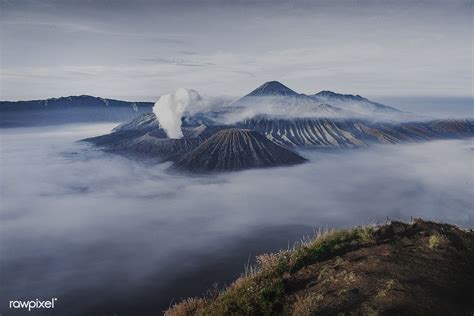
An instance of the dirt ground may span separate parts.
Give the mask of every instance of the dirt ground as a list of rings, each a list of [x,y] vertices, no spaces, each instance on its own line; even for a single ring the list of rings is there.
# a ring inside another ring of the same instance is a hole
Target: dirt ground
[[[368,315],[372,314],[391,315],[474,315],[474,233],[461,231],[453,226],[419,221],[411,225],[396,222],[384,227],[375,235],[376,245],[362,248],[342,254],[329,260],[306,266],[287,279],[287,291],[289,301],[293,301],[293,314],[300,315]]]

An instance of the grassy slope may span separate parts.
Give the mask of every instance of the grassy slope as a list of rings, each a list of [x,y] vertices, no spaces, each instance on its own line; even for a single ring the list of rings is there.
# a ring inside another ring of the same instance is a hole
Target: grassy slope
[[[299,244],[292,249],[273,254],[263,255],[257,258],[257,266],[253,267],[222,292],[210,291],[205,297],[187,299],[166,311],[166,316],[192,315],[321,315],[344,314],[348,315],[389,314],[469,315],[474,313],[474,231],[465,231],[450,225],[416,220],[410,224],[397,222],[375,227],[359,227],[349,230],[334,230],[321,235],[310,241]]]

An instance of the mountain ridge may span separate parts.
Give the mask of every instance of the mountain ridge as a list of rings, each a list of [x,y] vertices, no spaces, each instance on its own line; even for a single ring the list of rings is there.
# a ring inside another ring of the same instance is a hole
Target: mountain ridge
[[[340,97],[344,97],[356,100],[363,100],[363,99],[367,100],[367,99],[359,95],[347,94],[338,93],[330,90],[323,90],[319,92],[312,95],[313,96],[327,96]]]
[[[290,96],[297,95],[298,93],[278,81],[267,81],[246,95],[246,97],[265,96]]]
[[[0,101],[0,127],[13,127],[38,126],[90,122],[110,122],[117,123],[125,121],[143,113],[151,112],[154,104],[150,102],[134,102],[103,98],[86,95],[81,95],[38,100],[16,101]]]
[[[85,140],[102,147],[108,151],[126,155],[131,154],[162,161],[174,161],[174,168],[195,172],[218,172],[287,164],[277,158],[281,154],[283,158],[291,155],[284,150],[293,149],[366,147],[376,143],[391,144],[426,141],[441,139],[462,139],[474,136],[474,120],[431,120],[403,121],[375,119],[371,116],[358,115],[347,108],[360,107],[365,111],[400,113],[398,110],[385,107],[358,95],[342,95],[326,90],[319,93],[319,98],[323,97],[338,101],[341,107],[318,101],[307,95],[297,93],[278,82],[267,82],[254,93],[244,96],[229,107],[222,107],[219,111],[203,112],[198,115],[181,118],[183,138],[170,139],[160,125],[156,115],[152,112],[141,115],[117,126],[109,134],[90,138]],[[233,133],[221,131],[236,128],[242,131]]]
[[[344,109],[348,109],[365,114],[372,112],[373,113],[405,113],[395,108],[376,102],[370,100],[357,94],[358,95],[348,94],[342,94],[338,93],[328,90],[323,90],[315,94],[309,96],[319,102],[326,102],[330,104]]]
[[[89,95],[72,95],[70,96],[53,97],[45,99],[22,100],[14,101],[0,101],[0,111],[9,110],[16,110],[19,106],[22,111],[27,107],[30,109],[39,109],[38,106],[60,106],[62,102],[64,105],[68,105],[63,103],[69,103],[69,106],[74,105],[78,105],[83,104],[85,105],[84,101],[89,101],[88,106],[95,105],[103,105],[107,106],[111,105],[116,106],[133,106],[134,103],[138,107],[152,107],[154,103],[153,102],[139,101],[127,101],[109,98],[105,98]],[[91,100],[94,103],[90,103]]]
[[[262,112],[266,111],[270,114],[284,115],[289,114],[290,116],[303,115],[325,117],[346,117],[375,118],[389,120],[405,120],[416,119],[416,115],[404,112],[392,107],[372,101],[359,95],[337,93],[329,90],[324,90],[314,94],[310,95],[298,92],[277,81],[269,81],[264,83],[249,93],[232,103],[233,106],[238,107],[249,112],[256,111]],[[286,113],[279,113],[283,110]]]
[[[236,110],[238,115],[239,112],[245,116],[259,114],[265,114],[279,116],[294,116],[303,115],[336,117],[347,116],[353,116],[356,114],[327,103],[319,102],[306,94],[298,93],[277,81],[268,81],[261,85],[256,89],[231,104]]]

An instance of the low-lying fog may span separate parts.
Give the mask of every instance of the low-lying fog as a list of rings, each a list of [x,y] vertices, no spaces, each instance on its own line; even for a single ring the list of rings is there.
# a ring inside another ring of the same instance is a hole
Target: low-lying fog
[[[6,312],[8,300],[58,297],[57,307],[54,312],[59,315],[137,315],[158,314],[174,300],[190,295],[198,295],[215,282],[228,282],[239,275],[247,261],[257,254],[284,248],[318,228],[351,226],[383,221],[387,218],[409,220],[411,216],[454,223],[464,227],[474,227],[473,182],[474,144],[468,141],[442,141],[419,144],[376,146],[369,149],[326,152],[303,152],[310,162],[296,167],[248,171],[209,177],[191,177],[171,175],[165,172],[167,165],[146,165],[98,151],[89,145],[73,141],[107,132],[112,125],[70,125],[52,128],[31,128],[2,130],[1,147],[1,210],[0,217],[1,249],[0,312]]]

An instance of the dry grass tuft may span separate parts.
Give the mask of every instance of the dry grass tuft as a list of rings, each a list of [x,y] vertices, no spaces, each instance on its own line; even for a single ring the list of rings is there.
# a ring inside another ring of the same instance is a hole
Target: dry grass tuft
[[[200,298],[188,298],[178,303],[175,304],[163,314],[166,316],[188,316],[196,314],[197,311],[205,307],[207,303],[206,299]]]
[[[296,299],[293,305],[292,315],[295,316],[308,316],[313,315],[316,310],[317,310],[318,302],[321,302],[324,298],[324,296],[320,294],[311,293],[305,296],[296,296]]]
[[[428,241],[428,247],[432,249],[434,249],[438,247],[440,243],[440,237],[442,237],[438,234],[434,234],[432,235],[431,235]]]

